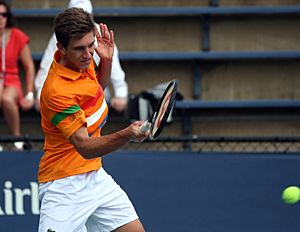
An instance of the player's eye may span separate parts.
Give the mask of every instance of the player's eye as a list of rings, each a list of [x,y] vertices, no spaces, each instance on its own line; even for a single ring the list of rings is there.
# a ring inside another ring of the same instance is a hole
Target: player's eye
[[[92,48],[95,46],[95,42],[93,42],[87,47]]]

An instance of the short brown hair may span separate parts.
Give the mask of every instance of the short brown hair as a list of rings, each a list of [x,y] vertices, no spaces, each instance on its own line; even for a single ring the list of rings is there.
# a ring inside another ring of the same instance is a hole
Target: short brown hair
[[[81,8],[69,8],[64,11],[56,16],[54,20],[54,31],[58,42],[61,43],[64,48],[67,48],[68,45],[71,39],[80,39],[92,31],[93,31],[94,25],[92,18],[92,16]]]

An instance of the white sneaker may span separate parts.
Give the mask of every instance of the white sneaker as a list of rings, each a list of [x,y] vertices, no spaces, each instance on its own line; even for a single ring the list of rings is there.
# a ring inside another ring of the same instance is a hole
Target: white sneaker
[[[14,145],[17,150],[23,150],[24,148],[23,149],[24,143],[25,142],[19,141],[15,142],[14,141]]]
[[[3,148],[0,144],[0,152],[3,151]]]

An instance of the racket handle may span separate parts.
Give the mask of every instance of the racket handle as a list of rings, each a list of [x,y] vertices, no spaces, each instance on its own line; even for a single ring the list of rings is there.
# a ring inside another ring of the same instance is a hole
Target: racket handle
[[[150,129],[151,125],[151,123],[147,121],[146,120],[140,128],[140,132],[144,133]]]

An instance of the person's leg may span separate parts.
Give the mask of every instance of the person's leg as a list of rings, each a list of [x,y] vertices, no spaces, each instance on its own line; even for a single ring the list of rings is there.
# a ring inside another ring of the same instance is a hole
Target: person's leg
[[[136,219],[126,224],[121,226],[114,230],[112,231],[115,232],[145,232],[144,228],[140,220],[138,219]],[[89,218],[86,224],[87,230],[87,232],[102,231],[106,231],[102,226],[99,226],[99,222],[96,220],[99,220],[99,218],[96,218],[92,216],[92,217]],[[110,230],[106,230],[108,231]]]
[[[139,219],[137,219],[120,227],[113,231],[116,232],[145,232],[145,231],[142,224]]]
[[[139,219],[133,205],[124,190],[115,182],[111,176],[107,174],[102,167],[97,173],[95,177],[93,185],[90,187],[95,195],[94,199],[97,203],[98,207],[93,213],[88,220],[86,224],[88,232],[92,232],[96,231],[107,232],[115,231],[120,232],[143,232],[145,231],[142,224]]]
[[[91,194],[91,190],[88,186],[89,176],[88,172],[83,174],[81,174],[60,179],[50,182],[40,184],[39,189],[39,197],[41,204],[39,226],[39,232],[53,231],[58,232],[87,232],[85,224],[89,217],[94,211],[96,207],[93,196]]]
[[[17,90],[13,87],[7,87],[3,89],[2,98],[2,107],[4,116],[11,133],[14,136],[21,136],[20,123],[20,118],[18,102],[18,94]]]

